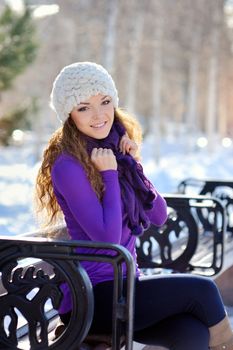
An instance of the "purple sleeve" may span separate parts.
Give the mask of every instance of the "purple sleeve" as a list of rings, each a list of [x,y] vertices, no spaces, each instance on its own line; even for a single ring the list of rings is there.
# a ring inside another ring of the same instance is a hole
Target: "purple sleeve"
[[[147,211],[147,214],[152,224],[157,225],[155,226],[160,226],[164,224],[167,218],[167,205],[165,200],[156,190],[156,196],[153,202],[153,207],[151,210]]]
[[[100,202],[90,183],[82,166],[77,161],[70,159],[60,159],[54,166],[52,172],[52,180],[55,187],[63,197],[73,216],[91,240],[98,241],[116,243],[120,243],[122,230],[122,219],[121,202],[120,189],[118,179],[118,172],[115,170],[109,170],[101,172],[105,188],[105,190],[102,201]]]

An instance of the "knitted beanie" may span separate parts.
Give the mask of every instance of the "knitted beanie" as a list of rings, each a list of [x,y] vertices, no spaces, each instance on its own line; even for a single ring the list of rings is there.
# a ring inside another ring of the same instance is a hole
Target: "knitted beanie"
[[[114,107],[118,108],[118,93],[113,80],[109,73],[100,65],[92,62],[78,62],[64,67],[55,79],[50,97],[50,106],[56,113],[59,120],[63,122],[68,118],[70,113],[77,105],[93,96],[100,94],[111,96]]]

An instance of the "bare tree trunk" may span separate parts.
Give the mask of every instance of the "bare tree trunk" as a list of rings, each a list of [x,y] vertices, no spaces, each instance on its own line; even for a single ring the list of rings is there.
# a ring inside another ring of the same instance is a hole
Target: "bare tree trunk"
[[[188,102],[187,119],[187,123],[188,129],[191,133],[192,132],[196,131],[197,127],[197,80],[198,74],[199,60],[197,52],[193,52],[190,58],[189,67],[189,81]]]
[[[214,143],[215,142],[214,137],[216,134],[217,112],[217,98],[218,64],[218,56],[217,52],[218,52],[219,39],[218,32],[217,28],[214,28],[212,36],[212,52],[209,63],[208,84],[207,104],[206,127],[206,131],[208,142],[208,147],[209,151],[213,151]]]
[[[131,48],[130,53],[130,60],[128,64],[128,71],[127,90],[126,103],[127,107],[130,111],[134,113],[135,112],[136,90],[138,74],[138,64],[140,56],[140,46],[142,38],[143,29],[144,21],[144,14],[138,10],[137,14],[137,18],[133,19],[134,25],[134,31],[133,35]]]
[[[226,82],[222,82],[220,90],[221,95],[221,99],[219,103],[219,107],[218,109],[219,115],[218,126],[218,130],[221,137],[223,137],[227,135],[228,134],[227,121],[227,117],[228,113],[227,109],[228,101],[228,95],[229,93],[227,89]]]
[[[198,79],[199,63],[200,33],[196,31],[190,55],[189,64],[189,73],[188,100],[186,120],[188,131],[189,138],[188,139],[188,144],[189,150],[193,150],[192,149],[194,145],[194,141],[193,136],[194,138],[198,128],[197,102],[197,85]]]
[[[159,162],[161,150],[161,135],[162,131],[161,108],[161,103],[162,81],[162,44],[163,28],[163,24],[162,19],[158,19],[156,27],[155,38],[155,58],[153,62],[153,80],[152,85],[153,83],[152,93],[153,91],[152,100],[152,107],[151,130],[153,131],[154,139],[154,155],[156,162]]]
[[[114,63],[115,50],[116,38],[116,26],[118,14],[118,0],[109,0],[108,3],[109,8],[108,9],[108,20],[106,24],[106,33],[104,46],[103,55],[103,62],[104,66],[109,72],[113,73]]]

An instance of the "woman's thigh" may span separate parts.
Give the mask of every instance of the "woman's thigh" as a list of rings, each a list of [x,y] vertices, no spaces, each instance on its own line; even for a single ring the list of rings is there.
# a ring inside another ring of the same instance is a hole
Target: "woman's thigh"
[[[217,323],[224,318],[225,314],[224,306],[218,290],[214,282],[208,278],[196,276],[180,274],[175,274],[173,275],[161,275],[150,278],[143,278],[136,281],[135,296],[135,320],[134,324],[135,330],[146,328],[164,319],[174,315],[186,313],[191,315],[200,320],[209,327]]]
[[[135,308],[134,327],[135,331],[144,329],[154,325],[163,320],[178,314],[190,314],[202,322],[209,327],[215,324],[224,318],[225,312],[223,304],[218,290],[214,282],[207,278],[189,275],[175,274],[173,275],[163,275],[147,278],[137,279],[135,283]],[[111,332],[112,318],[113,281],[109,281],[101,283],[94,287],[95,308],[92,329],[95,332]]]

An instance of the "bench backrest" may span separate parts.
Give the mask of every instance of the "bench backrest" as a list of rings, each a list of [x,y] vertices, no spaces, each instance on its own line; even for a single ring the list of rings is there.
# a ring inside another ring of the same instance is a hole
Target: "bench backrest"
[[[225,208],[226,212],[226,219],[227,221],[226,226],[226,230],[233,238],[233,181],[213,179],[201,179],[189,178],[184,180],[178,185],[178,189],[179,193],[190,195],[190,193],[194,193],[202,195],[206,195],[218,198],[222,203]],[[200,219],[206,230],[208,230],[210,225],[209,220],[202,215],[200,215]]]
[[[225,210],[221,202],[217,198],[202,196],[174,195],[164,195],[168,206],[168,219],[162,227],[151,226],[142,236],[138,238],[137,247],[137,254],[139,266],[143,269],[145,273],[156,273],[156,268],[158,272],[162,269],[169,269],[173,272],[193,272],[205,275],[215,275],[221,270],[223,262],[225,223]],[[211,223],[208,232],[199,217],[204,213]]]

